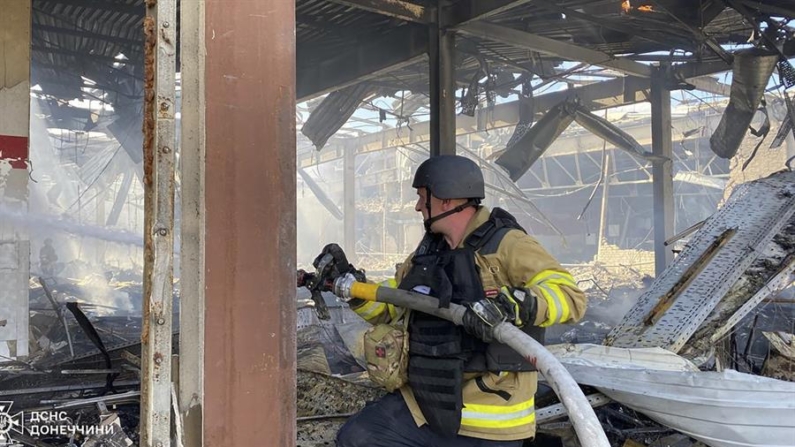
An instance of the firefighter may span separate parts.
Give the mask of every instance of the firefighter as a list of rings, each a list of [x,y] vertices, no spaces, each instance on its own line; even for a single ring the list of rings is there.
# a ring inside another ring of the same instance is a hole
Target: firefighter
[[[46,238],[39,254],[42,277],[51,278],[54,276],[58,259],[56,252],[52,244],[53,242],[51,238]]]
[[[426,233],[417,248],[399,268],[389,286],[425,293],[438,299],[441,307],[454,303],[469,307],[462,328],[436,317],[387,304],[354,299],[348,303],[358,315],[374,325],[386,325],[406,331],[405,361],[388,363],[406,369],[390,376],[403,378],[397,383],[387,383],[385,388],[398,390],[369,405],[348,420],[337,434],[338,447],[379,446],[494,446],[516,447],[535,436],[535,414],[534,397],[537,386],[537,373],[533,365],[505,345],[492,340],[490,326],[473,308],[496,308],[508,320],[542,343],[545,328],[555,324],[575,322],[582,318],[586,308],[586,298],[570,274],[532,237],[525,232],[512,215],[497,207],[491,211],[479,203],[485,198],[485,185],[481,170],[473,161],[461,156],[447,155],[430,158],[419,166],[413,181],[418,197],[415,210],[422,214]],[[376,355],[392,358],[401,354],[380,352]]]

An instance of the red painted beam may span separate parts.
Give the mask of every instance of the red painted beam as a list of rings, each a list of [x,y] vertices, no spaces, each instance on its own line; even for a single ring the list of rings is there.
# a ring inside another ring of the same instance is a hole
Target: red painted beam
[[[27,169],[27,161],[29,157],[29,138],[25,137],[4,135],[0,135],[0,160],[10,160],[11,168],[20,169]]]

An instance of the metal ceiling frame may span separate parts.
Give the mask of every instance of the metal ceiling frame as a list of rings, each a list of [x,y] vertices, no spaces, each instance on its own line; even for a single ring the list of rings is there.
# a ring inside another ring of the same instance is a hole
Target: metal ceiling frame
[[[472,36],[490,40],[494,40],[541,53],[557,56],[573,61],[584,62],[595,65],[611,68],[626,74],[647,78],[651,77],[652,67],[626,58],[617,58],[609,54],[545,37],[486,22],[473,22],[458,28],[461,32]]]

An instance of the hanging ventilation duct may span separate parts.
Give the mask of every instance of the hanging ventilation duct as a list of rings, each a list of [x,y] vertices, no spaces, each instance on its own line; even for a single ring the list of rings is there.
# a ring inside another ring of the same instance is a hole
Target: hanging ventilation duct
[[[773,70],[778,60],[778,54],[759,48],[755,48],[744,51],[739,51],[734,55],[730,99],[719,124],[710,139],[711,148],[716,155],[728,159],[735,155],[746,133],[757,110]]]

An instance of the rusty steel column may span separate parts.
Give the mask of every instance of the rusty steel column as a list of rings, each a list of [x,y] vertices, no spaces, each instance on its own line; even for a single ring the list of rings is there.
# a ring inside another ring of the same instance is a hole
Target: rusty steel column
[[[144,22],[145,46],[143,141],[145,208],[144,235],[144,283],[142,333],[141,410],[140,446],[145,447],[162,447],[170,445],[173,383],[171,375],[172,345],[172,326],[174,231],[175,152],[176,141],[175,120],[176,90],[175,86],[176,68],[177,22],[176,18],[177,0],[147,0]]]
[[[205,191],[206,226],[205,239],[205,303],[204,444],[210,446],[257,446],[290,447],[296,443],[296,324],[295,277],[296,273],[295,30],[295,2],[270,0],[205,0],[206,138]]]
[[[438,0],[436,19],[429,27],[430,36],[429,43],[429,79],[430,101],[430,156],[456,154],[456,114],[455,95],[456,91],[455,74],[455,30],[446,29],[447,16],[449,12],[450,0]]]

